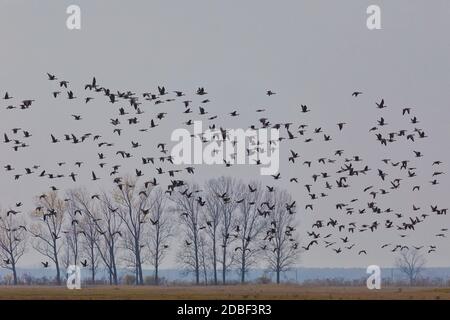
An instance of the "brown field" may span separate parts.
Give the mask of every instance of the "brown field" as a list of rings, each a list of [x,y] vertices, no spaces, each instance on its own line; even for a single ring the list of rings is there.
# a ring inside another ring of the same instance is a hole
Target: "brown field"
[[[405,300],[414,299],[450,299],[450,288],[431,288],[427,287],[397,288],[390,287],[371,291],[364,287],[308,287],[297,285],[235,285],[231,286],[185,286],[167,287],[145,286],[141,287],[123,286],[118,287],[100,286],[85,287],[80,290],[69,290],[64,287],[34,287],[22,286],[16,287],[0,286],[0,299],[46,299],[79,300],[104,299],[147,299],[152,300],[159,299],[212,299],[225,300],[229,299],[246,300],[262,299],[273,300],[279,299],[298,300],[323,299],[329,300],[350,299],[401,299]]]

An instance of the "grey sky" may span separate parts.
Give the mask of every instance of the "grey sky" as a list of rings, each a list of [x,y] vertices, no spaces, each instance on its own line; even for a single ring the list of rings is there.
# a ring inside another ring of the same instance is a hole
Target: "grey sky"
[[[333,156],[334,150],[344,148],[346,156],[360,155],[374,171],[354,186],[356,195],[361,195],[361,188],[378,181],[374,175],[384,157],[395,160],[412,159],[420,176],[414,181],[423,185],[421,193],[413,194],[408,187],[379,201],[409,216],[413,202],[429,214],[429,204],[437,204],[441,208],[448,207],[449,180],[444,176],[437,187],[432,188],[428,182],[432,173],[431,162],[439,159],[445,162],[441,169],[446,172],[449,159],[450,44],[447,33],[450,29],[450,4],[447,0],[433,1],[255,1],[12,1],[2,0],[0,6],[1,71],[0,76],[0,93],[8,91],[17,99],[37,99],[31,110],[7,112],[4,108],[8,104],[2,100],[0,114],[1,134],[16,126],[29,130],[33,135],[30,148],[14,153],[8,145],[0,144],[1,164],[14,163],[14,168],[22,170],[35,164],[55,169],[55,162],[82,160],[86,162],[85,174],[80,174],[80,186],[89,182],[91,167],[97,166],[95,146],[85,145],[73,147],[67,144],[50,145],[50,134],[95,132],[115,143],[114,151],[130,147],[129,141],[139,139],[146,145],[145,154],[158,155],[155,149],[157,141],[169,141],[171,130],[181,126],[186,117],[180,114],[184,107],[180,103],[156,106],[149,104],[143,107],[149,119],[157,112],[169,108],[169,119],[155,131],[139,136],[136,131],[119,140],[112,135],[108,119],[117,116],[117,109],[99,98],[86,105],[79,100],[53,99],[50,93],[57,87],[45,79],[48,71],[69,82],[78,98],[86,96],[82,87],[95,75],[100,84],[115,89],[137,92],[154,91],[159,84],[169,89],[194,93],[198,86],[204,86],[209,94],[208,112],[219,115],[218,123],[227,128],[248,127],[264,115],[273,123],[282,122],[308,123],[311,129],[318,126],[333,136],[333,142],[308,144],[297,141],[281,147],[281,182],[275,183],[271,177],[259,177],[259,168],[237,167],[230,169],[214,167],[200,167],[195,179],[199,181],[220,174],[256,179],[288,189],[297,201],[301,239],[307,239],[305,232],[315,220],[332,216],[348,222],[372,223],[376,216],[348,216],[333,209],[336,202],[352,200],[353,192],[334,193],[318,204],[313,213],[303,211],[304,204],[311,202],[303,186],[311,180],[311,175],[325,170],[317,164],[310,171],[301,165],[303,161]],[[382,243],[398,242],[398,232],[381,232],[354,235],[359,247],[368,249],[369,256],[357,256],[355,252],[338,255],[322,248],[302,255],[301,265],[329,267],[347,266],[392,265],[394,257],[389,251],[378,249]],[[409,126],[408,119],[401,116],[402,107],[410,107],[429,137],[412,145],[403,141],[383,148],[368,131],[383,114],[393,130]],[[437,244],[439,251],[427,257],[430,266],[450,266],[449,241],[434,236],[440,228],[448,226],[449,216],[432,217],[402,242],[409,245]],[[6,208],[21,200],[31,209],[31,197],[44,192],[49,184],[34,177],[26,177],[16,184],[8,173],[0,172],[0,206]],[[66,9],[71,3],[81,6],[82,26],[81,31],[70,31],[65,27]],[[381,6],[382,30],[370,31],[366,28],[366,9],[371,3]],[[288,165],[287,158],[290,147],[300,153],[299,165]],[[23,262],[28,265],[38,265],[40,257],[30,253]],[[388,108],[381,114],[374,103],[385,98]],[[88,184],[92,190],[111,187],[105,177],[99,185]],[[306,104],[312,111],[306,116],[299,111],[299,104]],[[413,159],[412,150],[421,150],[425,156],[420,160]],[[129,162],[123,171],[133,172],[139,162]],[[83,114],[85,119],[80,123],[72,120],[70,114]],[[75,186],[68,181],[55,182],[61,189]],[[232,119],[226,113],[239,109],[241,117]],[[292,175],[301,179],[298,185],[288,183]],[[356,99],[350,96],[356,89],[365,93]],[[340,135],[336,123],[348,123]],[[269,88],[278,94],[269,98],[264,94]],[[262,115],[254,112],[261,107],[268,110]],[[197,112],[198,103],[194,103],[192,111]],[[153,171],[145,171],[148,176],[156,175]],[[173,266],[171,257],[165,267]],[[67,174],[70,166],[60,172]]]

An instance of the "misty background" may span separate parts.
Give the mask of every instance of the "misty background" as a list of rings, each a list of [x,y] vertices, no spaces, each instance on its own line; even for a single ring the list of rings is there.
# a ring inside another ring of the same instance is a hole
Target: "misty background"
[[[334,140],[328,144],[290,144],[301,156],[301,160],[332,156],[337,149],[344,149],[347,156],[360,155],[374,171],[383,158],[412,159],[411,145],[400,143],[383,148],[368,131],[380,117],[375,103],[384,98],[388,107],[386,117],[391,127],[401,129],[407,120],[401,117],[401,108],[410,107],[429,137],[416,143],[413,148],[425,154],[417,170],[417,182],[424,186],[418,195],[405,189],[382,199],[383,206],[392,206],[406,215],[411,211],[413,203],[427,210],[432,203],[447,208],[449,183],[444,174],[437,189],[429,186],[432,161],[443,160],[442,170],[446,171],[450,158],[449,142],[450,46],[448,35],[450,28],[450,3],[446,0],[429,2],[419,1],[234,1],[14,1],[2,0],[0,6],[0,36],[2,43],[0,53],[0,90],[2,97],[7,90],[15,98],[36,100],[30,110],[9,112],[4,109],[9,103],[1,100],[0,127],[3,134],[18,126],[33,133],[29,148],[14,153],[8,145],[0,145],[0,165],[13,164],[18,171],[38,163],[41,167],[56,168],[56,162],[85,160],[85,172],[75,184],[67,179],[56,182],[61,190],[85,185],[93,192],[112,189],[112,182],[105,178],[94,184],[90,180],[90,169],[97,165],[97,149],[89,145],[50,144],[50,132],[60,137],[65,133],[98,133],[116,143],[114,150],[120,150],[121,142],[115,141],[108,121],[116,115],[116,109],[100,98],[84,105],[84,86],[95,76],[101,85],[123,91],[155,92],[158,85],[164,85],[169,91],[182,90],[193,96],[197,87],[204,86],[211,101],[207,106],[208,113],[219,116],[218,123],[227,128],[245,128],[259,121],[255,109],[266,108],[264,115],[272,122],[303,122],[332,134]],[[382,243],[398,241],[398,233],[381,231],[373,234],[355,234],[353,238],[361,248],[367,248],[368,256],[358,256],[354,251],[337,255],[321,247],[302,254],[299,267],[365,267],[371,264],[392,266],[396,255],[380,248]],[[335,203],[352,198],[352,194],[332,193],[310,213],[303,210],[309,198],[303,186],[313,172],[300,164],[288,165],[289,148],[282,144],[280,171],[283,179],[275,186],[287,189],[297,202],[300,240],[306,240],[306,232],[315,220],[342,217],[334,209]],[[22,200],[24,215],[33,208],[33,197],[46,191],[53,182],[27,176],[16,183],[4,170],[0,174],[0,208],[7,209]],[[440,228],[448,226],[449,217],[443,216],[428,220],[406,240],[409,245],[438,244],[438,251],[426,256],[429,266],[450,266],[449,239],[436,239],[435,235]],[[170,105],[168,119],[158,129],[141,136],[129,136],[128,142],[134,139],[145,143],[149,156],[155,153],[157,142],[169,142],[172,129],[183,127],[182,104]],[[195,176],[183,177],[196,182],[221,175],[234,176],[247,180],[258,179],[269,185],[275,185],[272,178],[260,176],[257,166],[235,166],[231,168],[202,166],[197,168]],[[55,84],[47,81],[46,71],[69,82],[79,100],[53,99],[50,93],[56,89]],[[381,6],[382,30],[368,30],[366,9],[371,3]],[[71,3],[81,6],[81,30],[68,30],[66,9]],[[19,266],[40,267],[41,257],[31,249]],[[175,268],[175,249],[162,268]],[[151,105],[142,108],[151,114],[169,107]],[[306,104],[312,111],[306,116],[299,112],[299,104]],[[136,166],[124,163],[121,171],[133,173]],[[83,122],[72,121],[70,114],[83,114]],[[227,113],[239,109],[240,118],[231,118]],[[346,127],[340,135],[337,122],[346,122]],[[293,175],[301,179],[298,185],[288,182]],[[375,176],[369,175],[361,179],[369,185]],[[356,99],[350,96],[353,91],[365,92]],[[269,89],[278,93],[270,98],[265,93]],[[364,217],[352,217],[364,224]],[[197,113],[198,103],[191,108]],[[367,224],[374,219],[367,216]]]

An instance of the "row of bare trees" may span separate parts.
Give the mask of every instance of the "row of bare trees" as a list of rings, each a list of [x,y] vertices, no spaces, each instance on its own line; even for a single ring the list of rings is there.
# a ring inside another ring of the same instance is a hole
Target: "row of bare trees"
[[[8,269],[12,272],[14,284],[17,284],[18,280],[17,269],[17,265],[19,261],[23,256],[26,250],[27,241],[27,233],[24,219],[21,217],[13,217],[13,214],[3,214],[3,211],[0,217],[0,267]]]
[[[247,185],[238,180],[223,177],[218,179],[209,180],[204,186],[205,190],[200,190],[199,185],[193,185],[174,195],[171,200],[175,203],[174,209],[181,219],[180,224],[185,237],[179,261],[187,270],[195,274],[196,283],[200,283],[202,277],[205,284],[211,279],[214,284],[227,283],[227,275],[232,267],[238,267],[241,282],[245,282],[249,268],[258,264],[264,265],[276,274],[278,284],[280,280],[280,274],[294,264],[297,260],[299,252],[299,246],[295,231],[295,205],[288,193],[284,191],[270,190],[258,183],[254,182]]]
[[[42,267],[54,266],[56,270],[56,283],[61,284],[63,271],[70,265],[81,265],[89,270],[90,279],[94,284],[100,267],[107,271],[110,284],[119,284],[118,269],[124,267],[134,270],[135,284],[144,284],[143,267],[149,265],[154,271],[154,282],[159,284],[159,268],[173,246],[177,259],[187,272],[192,272],[196,283],[226,283],[230,270],[238,268],[241,282],[245,282],[249,269],[254,266],[267,267],[277,275],[277,282],[280,282],[280,274],[297,262],[299,245],[295,232],[295,204],[287,192],[269,189],[256,182],[248,184],[236,179],[222,177],[207,181],[202,189],[197,185],[181,184],[166,191],[150,182],[140,183],[135,178],[115,179],[113,191],[91,194],[85,189],[69,190],[63,197],[57,192],[44,193],[35,199],[35,208],[28,218],[13,210],[0,213],[0,266],[11,270],[17,285],[17,264],[24,255],[29,243],[43,258]]]

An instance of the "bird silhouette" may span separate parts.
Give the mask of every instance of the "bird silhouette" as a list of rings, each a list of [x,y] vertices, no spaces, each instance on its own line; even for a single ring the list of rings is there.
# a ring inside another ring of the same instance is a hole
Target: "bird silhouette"
[[[204,168],[191,165],[176,165],[170,153],[171,142],[166,139],[158,140],[156,146],[149,139],[167,129],[182,123],[191,127],[198,119],[208,123],[208,128],[216,133],[209,137],[203,132],[191,135],[203,145],[213,142],[217,143],[213,152],[219,154],[220,145],[229,143],[236,148],[237,142],[231,139],[230,131],[222,121],[252,121],[244,124],[254,131],[261,129],[278,129],[281,135],[265,144],[259,138],[251,139],[244,151],[248,157],[255,156],[251,165],[262,166],[261,155],[275,147],[280,147],[280,170],[264,178],[260,187],[252,181],[244,187],[246,195],[222,190],[215,193],[222,206],[252,207],[258,218],[266,220],[269,233],[263,243],[257,245],[263,250],[278,252],[271,246],[277,231],[287,236],[292,249],[300,246],[292,236],[294,230],[285,226],[278,230],[278,225],[270,220],[279,210],[291,216],[297,213],[296,201],[278,204],[271,200],[279,191],[279,187],[288,182],[304,211],[305,219],[311,219],[320,212],[322,220],[308,225],[308,244],[301,247],[306,251],[323,249],[337,253],[364,255],[371,253],[369,248],[362,249],[356,234],[374,237],[385,232],[397,231],[401,246],[380,243],[381,249],[394,253],[406,248],[424,220],[436,219],[447,214],[446,206],[419,202],[425,192],[439,188],[446,175],[443,161],[429,158],[429,152],[421,147],[421,139],[428,138],[428,131],[416,110],[409,107],[396,108],[393,102],[387,107],[384,99],[378,100],[361,133],[361,140],[366,133],[376,144],[367,143],[367,148],[386,148],[381,159],[367,159],[353,147],[348,149],[340,143],[351,143],[350,131],[357,128],[352,120],[339,113],[339,120],[322,123],[306,104],[297,103],[300,118],[283,119],[283,113],[271,117],[272,106],[250,107],[258,116],[248,120],[243,108],[219,110],[213,108],[214,100],[202,86],[191,91],[169,90],[161,85],[151,92],[135,93],[131,91],[105,87],[94,77],[84,85],[84,92],[78,91],[74,83],[49,72],[44,77],[52,86],[46,96],[53,100],[63,100],[72,107],[60,112],[65,116],[54,120],[66,126],[64,131],[42,128],[44,136],[51,136],[41,143],[51,145],[50,151],[45,153],[52,164],[34,167],[39,156],[26,158],[20,161],[4,164],[4,174],[18,184],[33,184],[32,179],[37,179],[55,192],[64,187],[58,182],[83,183],[89,180],[89,186],[98,187],[111,180],[122,193],[130,188],[122,179],[128,174],[138,179],[138,186],[145,186],[145,191],[138,192],[140,200],[151,197],[151,187],[161,186],[169,196],[180,194],[205,211],[209,204],[205,193],[186,189],[185,177],[195,178]],[[38,148],[38,135],[18,121],[12,129],[4,129],[3,142],[10,152],[19,152],[29,147]],[[16,99],[6,92],[3,98],[9,105],[5,113],[29,109],[36,102],[32,99]],[[152,207],[145,205],[137,209],[144,224],[159,226],[159,219],[150,215]],[[408,205],[396,209],[389,201],[389,197],[395,198],[402,192],[413,192]],[[221,154],[219,165],[233,170],[237,153],[234,149],[231,154]],[[275,103],[284,96],[282,91],[264,90],[259,95],[270,97],[263,101]],[[91,102],[107,105],[110,111],[94,115],[85,104]],[[432,233],[436,241],[445,240],[447,233],[440,227]],[[351,96],[356,98],[353,103],[365,103],[366,94],[355,90]],[[201,221],[195,227],[206,232],[212,228],[212,221]],[[83,124],[99,120],[99,126],[84,132]],[[20,205],[6,212],[8,217],[20,216]],[[234,231],[226,237],[233,238],[235,233],[242,233],[243,225],[233,226]],[[437,250],[424,243],[415,247],[432,252]],[[55,215],[44,211],[39,215],[46,221]],[[93,195],[92,200],[103,204],[101,195]],[[233,250],[249,252],[242,243]],[[190,213],[185,210],[179,214],[188,221]],[[69,221],[75,226],[83,223],[81,218]],[[405,151],[400,158],[395,154],[395,150]],[[118,214],[118,208],[110,208],[111,214]],[[269,199],[258,200],[260,193]],[[194,243],[190,240],[185,240],[186,247]],[[327,204],[331,211],[322,211]],[[108,127],[103,131],[100,121]],[[366,120],[358,119],[358,126]],[[74,111],[78,102],[81,108]],[[404,212],[404,208],[409,208],[409,213]]]

